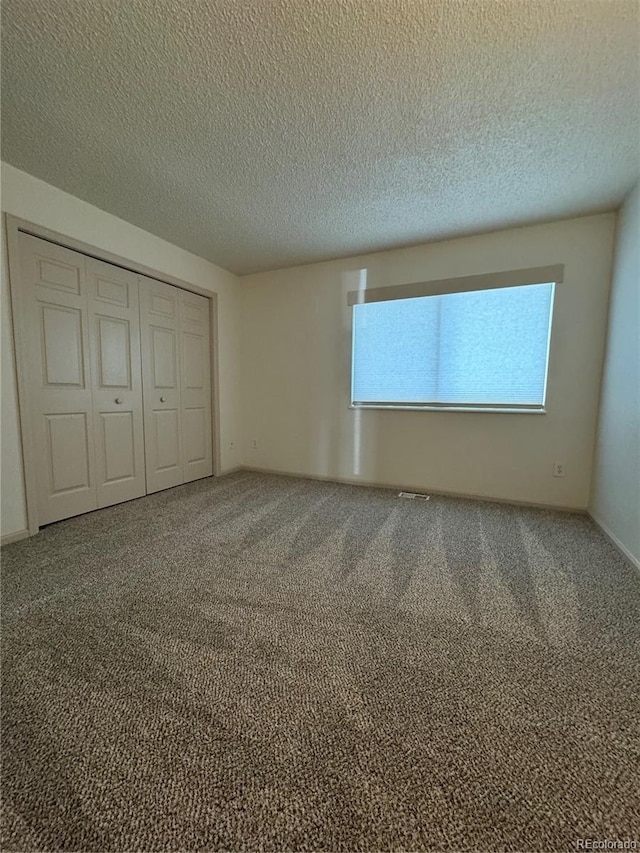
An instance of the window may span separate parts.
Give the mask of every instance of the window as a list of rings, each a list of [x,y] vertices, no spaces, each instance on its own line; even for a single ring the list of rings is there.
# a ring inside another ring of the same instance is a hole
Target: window
[[[554,290],[554,282],[516,286],[503,286],[409,298],[390,298],[353,305],[352,405],[365,407],[490,409],[544,411],[549,340]]]

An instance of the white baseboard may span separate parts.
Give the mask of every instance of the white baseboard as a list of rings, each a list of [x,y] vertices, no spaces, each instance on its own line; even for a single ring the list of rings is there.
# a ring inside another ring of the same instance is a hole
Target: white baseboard
[[[640,573],[640,560],[631,553],[621,541],[599,517],[589,510],[588,514],[590,517],[605,536],[627,560],[633,565],[636,570]]]
[[[217,476],[222,477],[244,470],[246,470],[245,466],[239,465],[233,467],[221,470]]]
[[[583,514],[587,514],[587,508],[583,506],[558,505],[513,499],[502,498],[476,493],[463,493],[429,488],[406,483],[391,484],[332,476],[294,472],[248,465],[241,465],[238,470],[252,471],[258,473],[271,474],[350,485],[399,491],[419,492],[448,497],[482,501],[566,512]]]
[[[25,529],[11,533],[2,535],[0,538],[0,546],[4,546],[21,540],[29,537],[30,535],[29,530]]]

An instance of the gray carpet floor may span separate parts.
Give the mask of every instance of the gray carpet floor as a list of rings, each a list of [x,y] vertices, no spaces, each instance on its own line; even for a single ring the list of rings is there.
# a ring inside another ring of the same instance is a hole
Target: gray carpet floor
[[[423,503],[400,500],[393,492],[242,472],[216,480],[205,480],[53,525],[35,537],[3,549],[3,849],[87,851],[270,850],[576,850],[576,839],[640,839],[640,734],[638,692],[640,681],[640,580],[585,516],[441,497]]]

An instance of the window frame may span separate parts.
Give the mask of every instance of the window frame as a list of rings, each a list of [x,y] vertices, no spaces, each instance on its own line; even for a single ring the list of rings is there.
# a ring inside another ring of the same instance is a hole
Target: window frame
[[[351,344],[350,348],[351,360],[349,398],[349,410],[433,411],[547,415],[547,397],[551,351],[551,339],[556,291],[556,285],[564,281],[564,265],[554,265],[535,268],[469,276],[425,282],[420,282],[369,289],[365,288],[347,293],[347,305],[353,310],[356,305],[374,302],[386,302],[401,299],[432,296],[540,284],[552,284],[548,331],[542,404],[493,404],[418,402],[399,402],[389,401],[359,402],[353,400],[356,337],[354,333],[355,311],[351,311],[350,324]]]

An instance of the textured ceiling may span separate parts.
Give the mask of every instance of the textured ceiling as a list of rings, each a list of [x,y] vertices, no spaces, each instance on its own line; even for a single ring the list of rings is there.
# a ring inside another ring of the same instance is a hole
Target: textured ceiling
[[[639,0],[3,0],[3,160],[230,270],[243,273],[616,207],[639,173]]]

